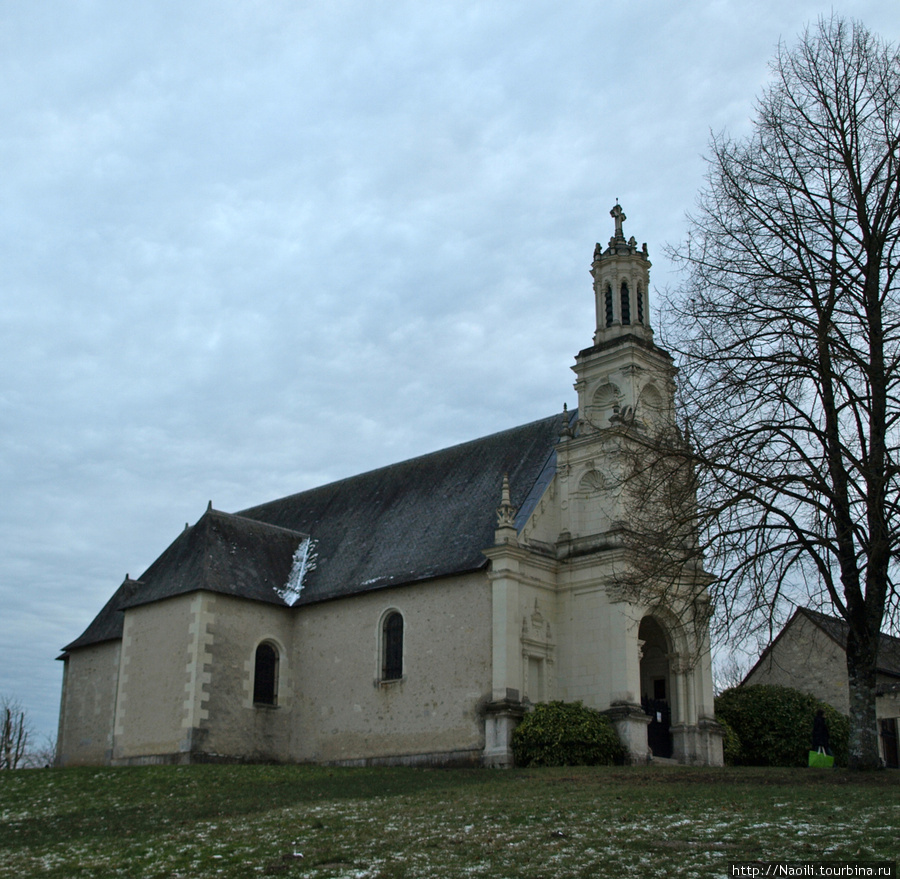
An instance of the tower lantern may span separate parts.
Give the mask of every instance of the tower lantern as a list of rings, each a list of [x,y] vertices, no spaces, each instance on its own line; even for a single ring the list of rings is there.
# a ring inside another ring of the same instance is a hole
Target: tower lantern
[[[596,316],[595,344],[627,334],[633,334],[650,341],[653,336],[650,328],[648,295],[650,263],[646,243],[639,251],[634,237],[626,240],[623,229],[626,217],[622,208],[618,203],[609,212],[615,223],[614,232],[606,249],[596,244],[591,271],[594,281]]]

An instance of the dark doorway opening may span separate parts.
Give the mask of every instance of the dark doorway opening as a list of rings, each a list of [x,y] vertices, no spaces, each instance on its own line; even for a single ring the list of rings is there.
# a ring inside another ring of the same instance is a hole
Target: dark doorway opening
[[[638,634],[641,644],[641,706],[651,719],[648,729],[648,746],[655,757],[670,758],[673,753],[671,726],[672,709],[670,689],[669,648],[668,639],[662,626],[655,618],[647,616],[641,621]]]

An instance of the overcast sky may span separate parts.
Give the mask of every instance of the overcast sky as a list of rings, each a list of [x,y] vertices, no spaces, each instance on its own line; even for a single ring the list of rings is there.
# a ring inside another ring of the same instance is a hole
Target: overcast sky
[[[710,130],[745,134],[774,49],[832,7],[802,0],[607,2],[552,0],[376,0],[160,2],[0,0],[0,346],[0,694],[19,698],[40,735],[55,734],[61,679],[60,648],[79,635],[127,574],[137,577],[208,503],[228,512],[549,415],[575,403],[570,364],[594,331],[590,267],[594,244],[613,233],[609,212],[618,197],[627,215],[625,233],[648,243],[655,289],[678,284],[662,248],[680,241],[702,177]],[[861,0],[834,7],[893,41],[900,35],[896,0]]]

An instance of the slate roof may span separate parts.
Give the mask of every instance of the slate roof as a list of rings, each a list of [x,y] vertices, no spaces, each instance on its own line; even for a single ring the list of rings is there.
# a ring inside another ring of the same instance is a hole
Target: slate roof
[[[124,616],[121,610],[123,605],[142,584],[140,580],[133,580],[127,577],[83,633],[74,641],[63,648],[63,653],[75,648],[122,638]]]
[[[125,609],[175,596],[203,590],[281,605],[286,603],[275,590],[285,584],[291,571],[294,552],[307,535],[215,510],[210,508],[193,527],[186,528],[137,580],[127,578],[80,637],[65,647],[64,651],[122,637]]]
[[[485,568],[487,560],[482,551],[492,545],[504,473],[509,475],[512,505],[518,507],[517,524],[520,529],[543,493],[531,490],[549,481],[555,468],[555,448],[563,421],[558,415],[242,511],[239,515],[310,534],[316,558],[316,568],[308,573],[298,605],[306,604],[387,586],[408,583]]]
[[[508,474],[513,505],[518,507],[516,527],[522,528],[555,473],[555,447],[563,424],[557,415],[231,514],[209,509],[194,527],[186,529],[137,580],[126,580],[81,636],[66,647],[65,651],[121,637],[125,609],[202,589],[283,606],[289,603],[276,591],[286,584],[297,546],[309,537],[311,563],[304,577],[302,590],[293,607],[368,591],[482,569],[488,564],[482,550],[492,545],[503,477]]]

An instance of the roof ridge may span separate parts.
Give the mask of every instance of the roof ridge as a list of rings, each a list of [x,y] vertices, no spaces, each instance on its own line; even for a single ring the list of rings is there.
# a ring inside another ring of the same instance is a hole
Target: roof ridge
[[[840,616],[829,614],[803,606],[798,608],[798,611],[806,613],[809,617],[818,617],[833,623],[837,623],[843,627],[849,628],[849,623]],[[900,637],[895,636],[887,632],[879,631],[879,636],[896,642],[900,645]]]
[[[307,539],[310,535],[305,532],[292,529],[270,523],[264,520],[244,516],[239,513],[231,513],[213,508],[209,508],[201,517],[197,524],[208,515],[213,515],[224,519],[233,520],[238,520],[242,523],[246,523],[255,527],[261,528],[292,535],[296,535]]]

